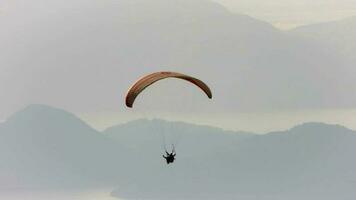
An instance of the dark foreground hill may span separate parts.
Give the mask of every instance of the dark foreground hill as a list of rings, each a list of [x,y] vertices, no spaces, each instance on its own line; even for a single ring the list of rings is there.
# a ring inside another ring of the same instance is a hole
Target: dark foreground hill
[[[32,105],[16,113],[5,122],[3,124],[0,129],[0,148],[1,164],[0,168],[1,182],[1,187],[63,187],[94,186],[111,183],[115,178],[115,174],[111,172],[119,166],[125,167],[118,162],[113,162],[112,155],[114,154],[128,153],[124,149],[97,132],[75,116],[62,110],[40,105]]]
[[[225,131],[217,128],[193,125],[179,122],[169,122],[161,120],[138,120],[110,128],[102,133],[98,132],[73,115],[63,110],[41,105],[32,105],[16,113],[0,126],[0,164],[1,188],[81,188],[109,186],[119,188],[112,193],[113,196],[136,199],[244,199],[319,199],[353,199],[356,194],[354,188],[356,184],[356,162],[354,156],[356,149],[356,133],[341,126],[318,123],[308,123],[297,126],[289,130],[261,135],[257,135],[240,132]],[[177,142],[177,160],[173,165],[167,166],[161,156],[163,150],[160,132],[155,127],[160,127]]]
[[[112,194],[118,197],[150,199],[269,199],[353,199],[356,194],[354,189],[356,177],[356,162],[354,155],[356,148],[356,137],[355,132],[340,126],[317,123],[307,123],[283,132],[277,132],[259,136],[253,136],[237,141],[233,147],[227,145],[226,148],[212,149],[204,155],[193,157],[178,156],[177,162],[171,166],[160,166],[143,176],[135,183],[121,187]],[[145,167],[141,170],[149,170]]]
[[[178,127],[171,129],[178,135],[182,135],[180,143],[177,147],[182,157],[196,155],[201,155],[228,146],[232,147],[238,139],[250,136],[246,133],[236,134],[216,128],[200,126],[174,122],[140,120],[110,128],[103,133],[94,130],[74,115],[63,110],[41,105],[31,105],[14,114],[0,125],[0,158],[1,162],[0,169],[0,188],[37,187],[47,187],[51,188],[64,187],[83,187],[114,186],[134,181],[138,177],[143,177],[148,173],[157,169],[156,165],[165,167],[161,155],[163,151],[161,137],[156,138],[157,133],[146,127]]]

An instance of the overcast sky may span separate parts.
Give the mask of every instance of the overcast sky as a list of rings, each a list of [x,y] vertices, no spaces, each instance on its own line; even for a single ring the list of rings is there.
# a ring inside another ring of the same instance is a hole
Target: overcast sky
[[[56,106],[78,114],[100,129],[130,119],[123,109],[123,96],[127,88],[138,76],[154,70],[161,70],[163,66],[175,66],[163,69],[182,71],[199,75],[216,89],[216,105],[222,112],[234,110],[239,116],[219,116],[219,120],[202,116],[206,124],[216,125],[230,129],[242,129],[262,132],[270,130],[283,129],[304,121],[320,121],[343,124],[356,129],[356,122],[350,120],[355,108],[353,86],[353,62],[346,62],[334,51],[285,35],[285,31],[277,31],[268,24],[240,15],[234,15],[219,5],[205,0],[186,0],[176,1],[154,0],[150,2],[143,0],[104,0],[49,1],[41,0],[0,0],[0,23],[3,29],[0,33],[0,109],[0,122],[14,112],[31,103],[41,103]],[[278,27],[284,28],[348,17],[356,14],[356,0],[318,0],[314,1],[300,0],[272,0],[268,1],[252,0],[216,0],[233,12],[246,14],[271,23]],[[224,66],[227,73],[220,71]],[[334,76],[344,76],[336,80]],[[313,56],[310,60],[308,50]],[[186,98],[180,95],[181,101]],[[349,91],[345,91],[345,83]],[[180,119],[188,119],[183,115]],[[348,38],[354,38],[352,33]]]
[[[356,16],[356,0],[267,0],[213,0],[220,3],[233,12],[243,13],[259,19],[267,21],[273,24],[277,27],[285,29],[292,28],[300,25],[309,24],[346,18],[352,16]],[[18,6],[18,2],[22,0],[0,0],[0,17],[2,12],[4,12],[11,7]]]
[[[269,22],[280,28],[292,28],[296,26],[340,19],[356,15],[356,0],[267,0],[213,0],[224,5],[232,11],[246,14]]]

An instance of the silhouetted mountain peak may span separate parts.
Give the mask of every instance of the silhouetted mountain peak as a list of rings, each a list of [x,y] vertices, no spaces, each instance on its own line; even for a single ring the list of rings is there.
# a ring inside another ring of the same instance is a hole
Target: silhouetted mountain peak
[[[105,165],[112,160],[110,156],[105,156],[114,152],[118,155],[123,151],[121,147],[96,131],[74,115],[64,110],[44,105],[33,104],[17,112],[2,124],[0,131],[0,157],[7,158],[6,165],[0,166],[0,175],[2,172],[2,167],[19,177],[19,184],[40,185],[62,185],[100,184],[102,178],[110,179],[115,176],[109,173],[108,168],[111,168],[115,162],[110,165]],[[100,171],[100,175],[96,175],[97,171]]]
[[[356,16],[352,16],[344,19],[332,21],[325,22],[321,23],[306,25],[298,27],[290,31],[294,32],[293,31],[299,32],[297,31],[313,30],[313,29],[317,30],[320,28],[326,28],[327,30],[334,31],[340,31],[338,30],[332,30],[329,28],[334,27],[334,28],[337,26],[346,28],[348,28],[344,26],[351,25],[356,25]],[[351,32],[351,29],[350,30]]]
[[[308,122],[294,127],[288,130],[284,131],[272,132],[268,134],[261,136],[261,141],[270,141],[271,143],[282,144],[289,146],[294,146],[300,148],[309,148],[310,152],[318,152],[322,149],[328,149],[328,151],[332,151],[333,147],[337,146],[341,144],[346,144],[346,143],[355,141],[356,135],[354,131],[339,125],[335,125],[317,122]]]
[[[9,121],[17,119],[35,117],[46,118],[51,117],[49,118],[68,117],[74,117],[74,115],[64,110],[52,107],[47,105],[37,104],[32,104],[25,107],[25,108],[17,112],[10,117],[7,121]]]
[[[320,133],[322,134],[324,132],[351,132],[353,131],[343,126],[335,124],[328,124],[320,122],[307,122],[309,123],[305,123],[295,126],[289,130],[290,132],[295,133]]]
[[[55,130],[55,132],[61,132],[65,133],[74,131],[81,132],[87,132],[92,133],[96,131],[80,119],[73,114],[61,109],[55,108],[50,106],[38,104],[32,104],[17,112],[10,117],[5,121],[3,125],[11,129],[15,129],[23,133],[30,131],[34,131],[34,133],[39,133],[48,130],[48,134],[54,133],[49,130]]]

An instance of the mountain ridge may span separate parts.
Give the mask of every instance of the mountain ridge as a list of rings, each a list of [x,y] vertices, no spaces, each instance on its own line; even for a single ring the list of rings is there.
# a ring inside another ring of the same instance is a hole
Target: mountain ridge
[[[332,124],[321,122],[312,121],[310,122],[304,122],[293,126],[285,130],[276,131],[272,131],[268,133],[264,134],[257,134],[252,132],[244,131],[240,131],[226,130],[222,128],[208,125],[203,125],[190,123],[182,121],[170,121],[162,119],[154,118],[156,119],[150,119],[142,118],[119,124],[111,126],[107,128],[102,131],[98,131],[90,126],[84,121],[78,117],[74,114],[62,109],[47,105],[41,104],[31,104],[18,111],[5,120],[0,125],[4,125],[10,123],[13,121],[20,121],[29,120],[32,116],[40,119],[44,119],[52,117],[55,118],[64,117],[68,119],[68,121],[73,121],[76,123],[86,126],[88,130],[105,133],[114,129],[119,128],[130,126],[134,126],[137,124],[143,124],[144,126],[148,126],[151,124],[157,123],[170,124],[170,123],[180,125],[188,126],[192,126],[198,128],[206,129],[210,129],[227,133],[236,133],[256,135],[267,135],[272,133],[285,132],[300,130],[306,131],[315,127],[323,126],[329,128],[338,129],[342,129],[349,132],[355,131],[344,126],[337,124]]]
[[[324,198],[328,200],[335,195],[353,195],[350,183],[344,181],[356,178],[356,162],[352,160],[356,144],[356,132],[341,126],[313,122],[296,126],[288,130],[262,135],[241,135],[204,126],[196,126],[185,123],[178,123],[170,128],[170,132],[183,135],[177,146],[177,161],[168,168],[161,157],[163,150],[156,132],[146,128],[147,124],[154,122],[163,127],[176,123],[159,120],[137,120],[125,129],[125,124],[103,132],[87,133],[90,129],[74,129],[61,123],[71,121],[81,127],[82,122],[66,111],[45,106],[35,105],[20,111],[11,118],[10,123],[0,128],[0,157],[8,162],[4,165],[0,165],[0,188],[21,187],[25,188],[38,187],[65,188],[109,186],[121,188],[112,192],[113,196],[131,199],[144,198],[165,199],[169,197],[191,199],[204,198],[202,197],[229,199],[244,195],[248,196],[257,194],[263,199],[268,199],[270,195],[278,193],[284,198],[299,195],[308,200],[323,194],[324,187],[334,186],[328,193],[330,197]],[[56,115],[54,122],[61,125],[36,122],[36,116],[40,112],[40,120]],[[22,116],[31,116],[31,121],[23,123],[24,119],[30,119]],[[24,129],[16,125],[26,125]],[[62,121],[59,116],[65,116]],[[75,131],[82,130],[81,134]]]

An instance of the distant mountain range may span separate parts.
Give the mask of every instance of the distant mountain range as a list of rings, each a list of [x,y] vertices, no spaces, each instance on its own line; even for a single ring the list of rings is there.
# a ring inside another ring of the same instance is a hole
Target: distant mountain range
[[[320,108],[343,108],[356,106],[356,78],[354,52],[355,19],[298,28],[293,31],[281,31],[262,21],[243,15],[232,13],[220,5],[208,0],[154,0],[89,1],[80,0],[70,4],[60,1],[53,3],[36,0],[29,2],[14,3],[17,10],[1,16],[3,30],[0,34],[0,65],[2,70],[0,74],[0,90],[3,91],[0,120],[21,106],[34,102],[40,102],[66,108],[71,111],[80,112],[118,110],[119,105],[123,105],[123,97],[130,84],[142,75],[157,70],[171,70],[192,74],[206,81],[212,88],[214,95],[214,104],[204,105],[204,109],[218,110],[223,112],[241,110],[249,111]],[[185,95],[179,96],[172,103],[176,105],[187,100]],[[184,86],[177,88],[177,93],[188,92]],[[156,99],[162,99],[161,91],[152,94]],[[177,110],[182,110],[185,106],[177,106]],[[33,6],[41,3],[42,7]],[[25,32],[31,34],[19,34]]]
[[[356,63],[356,56],[354,52],[356,51],[356,37],[355,39],[356,31],[356,16],[341,20],[311,25],[302,26],[295,29],[290,32],[295,34],[314,41],[324,45],[328,48],[336,49],[338,53],[345,57],[349,59],[344,62]]]
[[[66,188],[114,186],[118,188],[111,195],[131,199],[239,199],[243,198],[274,199],[353,199],[356,194],[354,189],[356,182],[356,161],[353,156],[356,151],[356,132],[341,126],[318,123],[308,123],[297,126],[289,130],[269,133],[265,135],[257,135],[250,133],[226,131],[221,129],[178,122],[169,122],[161,120],[139,120],[109,128],[101,133],[91,128],[75,116],[63,110],[41,105],[32,105],[13,115],[0,126],[0,188],[44,188]],[[170,151],[170,142],[176,143],[177,161],[168,167],[161,156],[163,151],[162,135],[166,136],[167,147]]]

